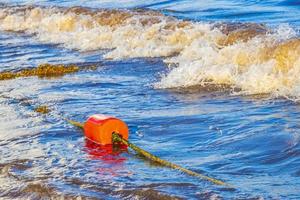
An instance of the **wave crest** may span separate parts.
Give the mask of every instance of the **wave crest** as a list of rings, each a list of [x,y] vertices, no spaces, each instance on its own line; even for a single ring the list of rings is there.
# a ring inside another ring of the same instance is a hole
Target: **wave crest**
[[[179,20],[173,17],[165,16],[159,12],[148,10],[95,10],[79,7],[70,8],[23,6],[7,7],[0,8],[0,30],[9,31],[20,31],[35,34],[38,39],[44,42],[61,44],[68,48],[76,49],[83,51],[102,49],[112,49],[103,56],[107,59],[117,59],[141,57],[164,57],[165,63],[173,63],[177,67],[171,68],[169,73],[162,77],[161,81],[155,84],[156,88],[190,87],[196,85],[204,86],[214,84],[228,85],[233,88],[238,88],[242,94],[254,94],[269,93],[276,96],[300,97],[300,82],[298,76],[300,72],[300,40],[295,31],[287,25],[281,25],[275,29],[271,29],[262,24],[240,23],[233,24],[196,22]]]

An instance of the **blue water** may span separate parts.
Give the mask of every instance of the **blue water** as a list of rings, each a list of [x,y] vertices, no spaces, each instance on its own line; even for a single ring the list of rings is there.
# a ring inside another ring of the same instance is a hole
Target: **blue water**
[[[267,95],[247,96],[238,96],[225,89],[205,88],[194,87],[187,89],[155,89],[152,84],[160,80],[160,75],[168,70],[160,58],[125,59],[117,61],[102,59],[103,50],[82,52],[68,49],[56,44],[41,43],[29,34],[6,32],[0,32],[0,70],[18,70],[29,67],[34,67],[41,63],[74,63],[85,64],[92,63],[98,66],[97,71],[83,71],[58,78],[44,79],[33,77],[15,79],[0,82],[0,94],[11,97],[11,100],[0,96],[0,197],[8,199],[74,198],[91,199],[300,199],[300,110],[299,103],[283,98],[272,98]],[[298,30],[300,23],[300,2],[288,0],[284,1],[239,1],[211,0],[203,2],[190,0],[174,1],[133,1],[127,0],[121,3],[114,1],[45,1],[40,2],[26,1],[0,1],[8,5],[31,4],[47,6],[83,6],[93,8],[149,8],[180,18],[198,21],[214,21],[266,23],[272,25],[286,23]],[[235,186],[235,191],[211,184],[170,169],[155,165],[137,156],[131,151],[109,156],[100,156],[102,150],[86,142],[80,130],[69,125],[61,119],[60,115],[82,122],[89,116],[96,113],[114,115],[124,120],[130,127],[130,141],[154,154],[192,170],[220,179]],[[45,116],[34,112],[31,108],[13,99],[28,98],[33,105],[46,104],[53,110],[50,115]]]
[[[34,5],[59,6],[67,7],[74,6],[80,6],[96,8],[126,8],[130,9],[135,8],[146,8],[158,10],[165,12],[171,15],[183,18],[201,21],[211,20],[212,21],[238,21],[257,22],[274,24],[283,23],[295,24],[295,25],[299,26],[300,4],[298,0],[267,0],[263,1],[253,0],[209,0],[205,1],[185,0],[167,0],[163,1],[159,0],[144,0],[138,1],[130,0],[126,0],[121,3],[119,2],[107,0],[101,1],[97,0],[81,1],[63,0],[65,1],[49,1],[45,0],[45,1],[34,2]],[[28,0],[29,1],[20,0],[8,1],[4,0],[3,3],[16,4],[32,4],[34,1]]]

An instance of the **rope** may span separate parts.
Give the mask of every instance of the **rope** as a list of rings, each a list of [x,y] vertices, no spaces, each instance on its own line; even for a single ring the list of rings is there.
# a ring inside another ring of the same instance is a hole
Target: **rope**
[[[220,180],[206,176],[182,167],[178,165],[162,159],[154,155],[149,152],[144,150],[128,141],[122,138],[119,134],[114,132],[113,134],[112,132],[112,138],[113,144],[120,143],[121,143],[127,146],[133,150],[137,153],[154,162],[163,165],[163,166],[178,170],[192,176],[197,177],[201,179],[206,180],[217,185],[227,186],[226,187],[232,188],[234,187]],[[84,125],[82,123],[67,119],[65,119],[66,121],[72,125],[83,129]]]
[[[64,118],[68,123],[76,127],[83,129],[84,125],[84,124],[71,120]]]
[[[139,154],[143,156],[156,163],[158,163],[164,166],[181,171],[189,175],[197,177],[208,181],[213,183],[217,185],[229,186],[228,184],[222,181],[206,176],[184,168],[180,166],[165,160],[161,159],[158,157],[142,149],[126,140],[122,138],[119,134],[115,133],[113,133],[112,137],[113,143],[118,143],[120,142],[129,147]]]
[[[197,177],[201,179],[206,180],[217,185],[220,185],[225,186],[230,188],[234,188],[233,186],[226,183],[220,180],[206,176],[182,167],[178,165],[162,159],[144,150],[124,139],[117,133],[113,132],[115,133],[112,133],[112,143],[114,144],[118,143],[122,143],[130,148],[139,154],[152,161],[159,164],[163,165],[163,166],[178,170],[192,176]],[[74,126],[82,129],[84,128],[84,124],[79,122],[62,117],[62,118],[70,124]],[[47,114],[50,110],[45,106],[40,106],[35,109],[36,112],[44,113],[42,114]],[[17,99],[17,100],[26,102],[29,106],[33,106],[30,103],[23,99]],[[1,95],[1,97],[10,99],[11,98],[4,95]]]

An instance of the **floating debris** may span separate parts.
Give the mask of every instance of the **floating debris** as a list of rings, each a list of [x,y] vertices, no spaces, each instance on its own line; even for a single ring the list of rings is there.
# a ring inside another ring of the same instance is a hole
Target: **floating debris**
[[[38,113],[44,114],[48,114],[51,110],[46,106],[39,106],[35,108],[34,111]]]
[[[12,72],[3,72],[1,73],[0,74],[0,80],[7,80],[16,78],[16,75]]]
[[[28,98],[24,97],[19,98],[17,97],[8,96],[4,95],[0,95],[0,98],[4,98],[9,100],[9,103],[18,104],[22,106],[26,107],[35,112],[42,114],[47,114],[51,112],[51,109],[46,105],[38,105],[35,103],[34,103],[33,99]]]
[[[45,64],[41,64],[36,68],[28,69],[24,69],[20,71],[16,72],[1,72],[0,75],[0,80],[8,80],[17,78],[22,77],[27,77],[36,76],[40,78],[51,77],[55,77],[64,76],[64,75],[78,72],[80,69],[80,67],[76,65],[64,65],[58,64],[60,65]],[[84,68],[86,69],[94,70],[98,67],[94,66],[88,66]]]

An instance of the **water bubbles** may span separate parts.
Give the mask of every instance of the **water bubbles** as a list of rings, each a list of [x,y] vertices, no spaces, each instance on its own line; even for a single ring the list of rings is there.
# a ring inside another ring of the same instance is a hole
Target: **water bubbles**
[[[143,138],[144,136],[143,132],[138,130],[136,132],[135,130],[135,134],[140,138]]]
[[[213,130],[217,132],[218,134],[222,135],[223,133],[222,129],[218,127],[210,125],[209,128],[209,130]]]
[[[297,33],[295,29],[293,28],[288,24],[280,24],[276,30],[276,34],[278,38],[278,39],[283,40],[287,40],[291,38],[293,38],[297,36]]]

